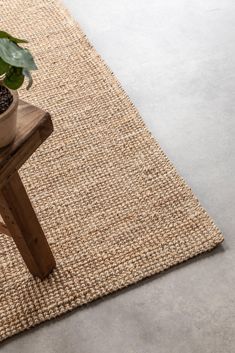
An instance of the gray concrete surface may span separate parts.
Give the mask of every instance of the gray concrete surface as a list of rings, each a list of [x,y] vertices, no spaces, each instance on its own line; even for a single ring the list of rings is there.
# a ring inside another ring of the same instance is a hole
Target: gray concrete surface
[[[212,253],[198,258],[135,286],[99,301],[6,341],[0,348],[3,353],[74,353],[235,353],[235,190],[234,186],[235,164],[234,156],[235,144],[235,5],[234,0],[116,0],[63,0],[77,19],[99,52],[113,70],[140,111],[147,124],[169,156],[222,230],[226,239],[224,245]]]

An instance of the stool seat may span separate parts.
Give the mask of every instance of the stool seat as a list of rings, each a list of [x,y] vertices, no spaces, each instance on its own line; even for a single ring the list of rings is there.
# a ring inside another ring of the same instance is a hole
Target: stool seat
[[[17,131],[15,139],[12,144],[6,147],[0,149],[0,184],[1,184],[7,173],[11,173],[12,168],[14,169],[16,166],[18,170],[23,164],[30,156],[47,138],[53,131],[53,126],[50,114],[38,108],[21,100],[20,99],[17,114]]]
[[[20,100],[17,115],[17,133],[14,141],[8,146],[0,149],[0,232],[12,237],[25,262],[26,266],[33,275],[43,278],[49,274],[55,266],[55,260],[42,229],[40,225],[19,175],[18,170],[32,154],[47,138],[53,131],[53,126],[50,114],[34,106]]]

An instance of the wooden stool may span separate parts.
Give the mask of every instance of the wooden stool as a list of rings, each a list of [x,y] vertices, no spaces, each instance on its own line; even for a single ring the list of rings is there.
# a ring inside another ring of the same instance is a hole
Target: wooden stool
[[[19,175],[18,170],[31,155],[53,131],[53,127],[50,114],[30,104],[20,101],[18,111],[18,124],[17,135],[13,143],[5,148],[0,149],[0,213],[4,222],[0,222],[0,232],[8,235],[12,237],[26,264],[30,272],[34,275],[42,279],[48,275],[55,266],[55,262],[54,258],[38,220]]]

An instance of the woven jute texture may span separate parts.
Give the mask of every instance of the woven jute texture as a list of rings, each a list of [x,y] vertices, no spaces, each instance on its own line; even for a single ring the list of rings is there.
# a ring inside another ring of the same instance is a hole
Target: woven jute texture
[[[157,143],[148,131],[137,111],[115,78],[77,25],[56,0],[12,0],[8,2],[1,0],[1,27],[15,35],[27,38],[30,42],[30,48],[37,59],[39,70],[34,76],[34,87],[29,93],[24,90],[20,92],[22,98],[49,111],[53,116],[55,132],[38,150],[20,171],[22,177],[53,251],[57,262],[57,269],[45,280],[34,279],[27,270],[11,239],[5,236],[0,236],[0,340],[66,312],[76,307],[143,279],[213,248],[224,239],[221,234],[184,181],[178,174]]]

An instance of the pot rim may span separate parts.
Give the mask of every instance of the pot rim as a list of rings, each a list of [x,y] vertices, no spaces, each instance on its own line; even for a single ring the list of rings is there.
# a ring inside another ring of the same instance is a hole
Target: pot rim
[[[19,99],[18,91],[16,90],[12,90],[6,87],[9,90],[13,97],[13,101],[12,102],[6,111],[1,114],[0,115],[0,122],[4,120],[12,114],[10,113],[13,113],[17,107]],[[2,85],[1,83],[0,81],[0,85]]]

